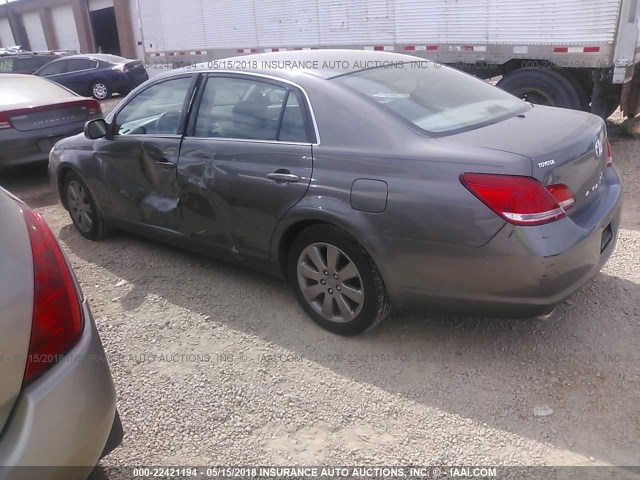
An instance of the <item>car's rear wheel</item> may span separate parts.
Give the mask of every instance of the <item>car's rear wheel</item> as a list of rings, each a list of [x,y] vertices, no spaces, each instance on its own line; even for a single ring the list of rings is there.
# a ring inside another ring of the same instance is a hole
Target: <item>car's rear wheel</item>
[[[374,262],[360,244],[354,239],[338,228],[330,225],[315,225],[303,231],[294,241],[289,252],[287,265],[288,275],[297,298],[303,308],[316,323],[328,330],[341,335],[355,335],[372,327],[385,318],[389,310],[389,303],[381,276]]]
[[[95,99],[100,100],[109,99],[112,93],[107,83],[103,81],[95,81],[91,86],[91,94]]]
[[[75,227],[83,237],[92,240],[98,240],[108,235],[112,230],[105,222],[97,208],[94,200],[84,182],[74,173],[68,173],[64,180],[64,186],[65,204]]]
[[[498,87],[530,103],[579,110],[583,109],[583,99],[572,82],[559,72],[547,69],[537,68],[523,68],[511,72],[505,75],[503,79],[498,82]]]

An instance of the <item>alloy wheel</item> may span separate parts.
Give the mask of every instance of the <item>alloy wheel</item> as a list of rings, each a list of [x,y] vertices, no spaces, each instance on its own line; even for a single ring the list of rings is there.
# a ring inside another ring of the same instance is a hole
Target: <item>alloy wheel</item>
[[[77,228],[86,233],[90,231],[93,225],[93,220],[92,211],[88,196],[83,187],[80,183],[72,179],[68,184],[67,189],[67,204],[72,218]]]
[[[364,287],[361,275],[353,261],[341,250],[333,245],[321,242],[309,245],[301,252],[297,264],[297,276],[302,294],[311,307],[326,320],[338,323],[346,323],[355,319],[362,309],[365,297]]]
[[[92,92],[95,98],[101,100],[106,98],[107,97],[108,91],[107,86],[103,83],[95,83],[92,88]]]

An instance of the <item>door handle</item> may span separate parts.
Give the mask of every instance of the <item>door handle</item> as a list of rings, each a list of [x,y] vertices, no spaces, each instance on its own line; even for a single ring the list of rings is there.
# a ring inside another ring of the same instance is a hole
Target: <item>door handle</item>
[[[281,171],[276,171],[267,175],[268,178],[273,180],[279,183],[294,183],[300,181],[300,177],[287,171],[279,172]]]

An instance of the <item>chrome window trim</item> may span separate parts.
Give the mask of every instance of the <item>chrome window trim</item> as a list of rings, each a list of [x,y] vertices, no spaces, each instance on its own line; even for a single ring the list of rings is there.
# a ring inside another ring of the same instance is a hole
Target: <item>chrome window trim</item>
[[[286,141],[272,140],[250,139],[243,138],[225,137],[207,137],[189,136],[185,136],[185,139],[204,141],[218,141],[233,142],[252,143],[275,144],[289,145],[312,146],[316,146],[319,144],[308,142],[302,142]]]

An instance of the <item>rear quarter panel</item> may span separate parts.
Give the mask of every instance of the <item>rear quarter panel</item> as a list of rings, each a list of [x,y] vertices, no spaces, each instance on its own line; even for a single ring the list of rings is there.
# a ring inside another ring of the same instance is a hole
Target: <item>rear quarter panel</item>
[[[454,255],[458,249],[466,251],[485,245],[506,223],[474,197],[458,180],[462,172],[484,172],[530,175],[531,169],[529,158],[509,153],[463,146],[456,147],[418,133],[374,104],[324,80],[325,85],[307,89],[317,119],[321,141],[313,150],[314,167],[312,180],[306,197],[289,212],[276,233],[276,241],[288,225],[306,218],[325,221],[340,226],[361,242],[376,262],[390,293],[416,278],[423,279],[430,265],[443,264],[437,259]],[[380,213],[362,212],[351,207],[352,184],[358,179],[381,180],[389,186],[386,209]]]

